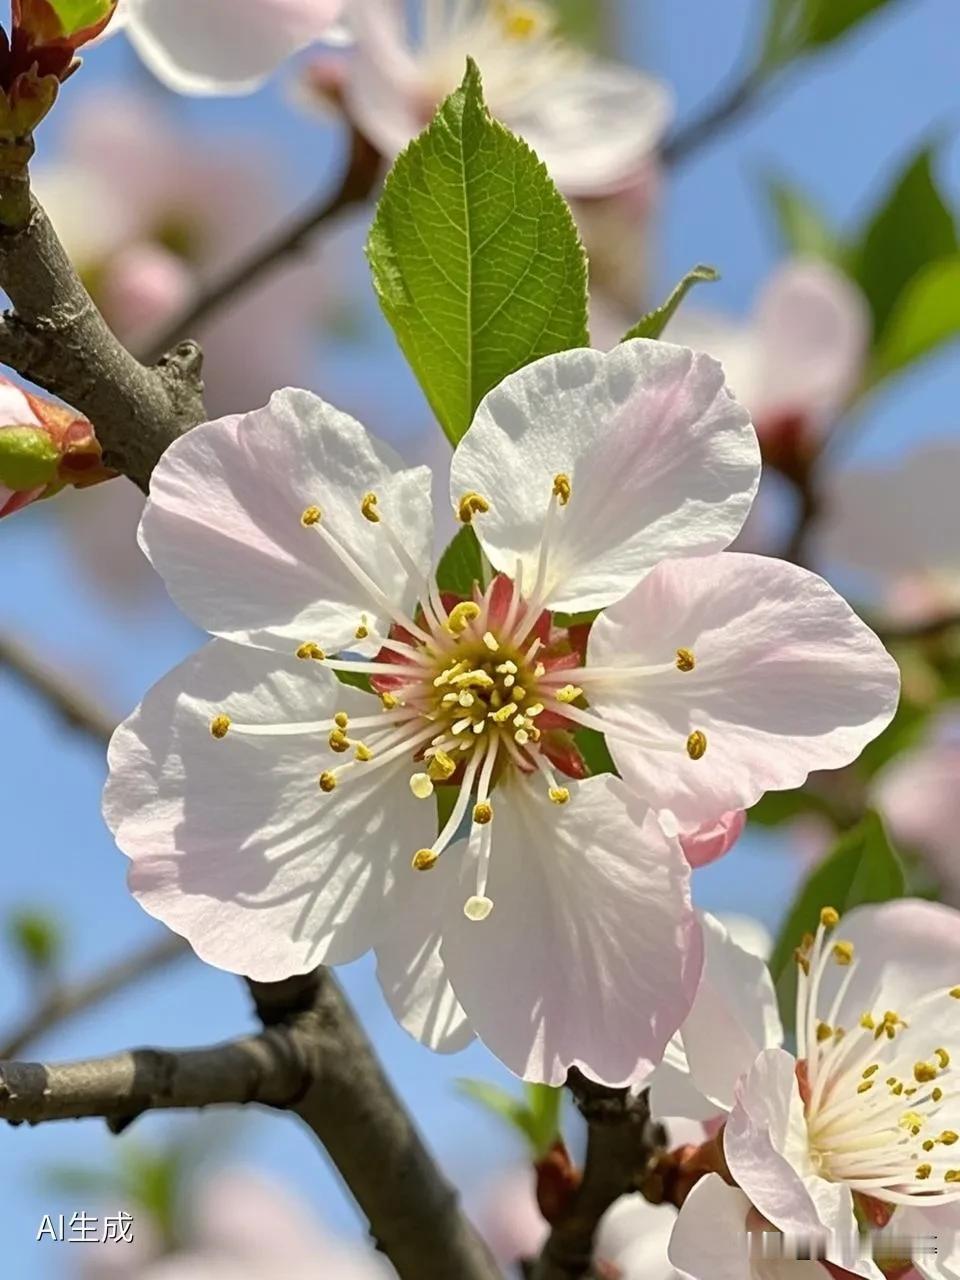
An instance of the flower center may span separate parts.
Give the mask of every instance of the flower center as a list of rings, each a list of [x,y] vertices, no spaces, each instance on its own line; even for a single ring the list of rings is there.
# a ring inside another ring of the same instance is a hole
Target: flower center
[[[839,1011],[858,967],[852,943],[827,940],[840,917],[833,908],[824,908],[816,935],[806,937],[796,953],[798,967],[797,1029],[799,1069],[811,1163],[820,1176],[891,1205],[946,1202],[960,1198],[960,1153],[953,1152],[960,1126],[960,1096],[954,1079],[951,1052],[925,1035],[927,1023],[944,1024],[950,998],[960,998],[960,987],[930,991],[913,1004],[908,1022],[897,1010],[864,1011],[853,1028],[837,1026]],[[821,986],[832,964],[848,970],[828,1009],[820,1017]]]

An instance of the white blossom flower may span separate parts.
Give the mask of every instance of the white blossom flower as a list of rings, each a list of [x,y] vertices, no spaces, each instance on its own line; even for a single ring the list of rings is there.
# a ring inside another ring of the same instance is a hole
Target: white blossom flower
[[[172,445],[155,471],[140,540],[180,608],[218,638],[160,683],[114,737],[105,813],[122,849],[132,857],[131,887],[146,909],[186,936],[206,961],[267,981],[376,949],[382,986],[402,1022],[433,1047],[457,1048],[474,1031],[518,1074],[559,1084],[572,1063],[613,1084],[644,1078],[690,1006],[700,967],[699,931],[688,900],[688,868],[676,837],[756,801],[767,787],[796,787],[811,769],[844,765],[888,722],[897,701],[897,669],[877,640],[824,581],[790,564],[718,552],[738,534],[759,480],[756,437],[713,360],[667,344],[637,340],[608,355],[583,349],[545,358],[512,375],[486,397],[452,459],[451,499],[497,573],[465,599],[444,598],[433,577],[428,469],[407,469],[356,422],[305,392],[277,392],[267,409],[202,425]],[[605,734],[621,775],[587,777],[572,735],[586,728]],[[460,787],[439,835],[431,795]],[[554,615],[605,609],[587,631]],[[345,687],[336,676],[367,677],[369,690]]]
[[[597,58],[561,37],[551,5],[537,0],[426,0],[416,5],[418,40],[410,36],[403,0],[354,0],[349,15],[357,46],[346,89],[346,107],[361,129],[386,156],[393,159],[429,122],[441,100],[461,83],[467,56],[476,60],[484,77],[485,96],[493,115],[526,140],[546,165],[557,185],[569,195],[601,195],[636,182],[673,115],[671,93],[662,83],[630,67]]]
[[[805,938],[797,952],[796,1054],[778,1046],[776,1001],[770,976],[748,975],[732,944],[708,938],[702,987],[679,1038],[686,1055],[674,1053],[667,1090],[657,1101],[685,1114],[729,1111],[722,1145],[730,1175],[760,1213],[779,1230],[824,1244],[828,1260],[858,1275],[881,1280],[882,1273],[858,1241],[857,1215],[903,1239],[941,1234],[938,1255],[916,1254],[913,1265],[929,1280],[958,1275],[960,1243],[953,1233],[960,1220],[960,1096],[954,1078],[960,1055],[960,914],[939,904],[902,900],[854,909],[843,920],[842,937],[837,937],[838,913],[825,907],[815,936]]]
[[[176,92],[195,95],[238,95],[253,92],[290,56],[313,43],[335,35],[346,0],[123,0],[106,33],[124,29],[141,59],[155,76]]]

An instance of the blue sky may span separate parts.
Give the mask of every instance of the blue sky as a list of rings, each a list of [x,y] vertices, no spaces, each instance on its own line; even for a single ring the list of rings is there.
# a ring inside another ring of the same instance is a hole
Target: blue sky
[[[810,192],[841,224],[854,219],[875,200],[897,165],[925,140],[940,138],[939,174],[955,205],[960,169],[956,136],[960,115],[956,62],[960,22],[955,0],[903,0],[853,40],[789,72],[764,105],[669,177],[653,260],[658,293],[696,262],[714,263],[724,278],[710,292],[709,303],[744,313],[779,252],[760,193],[762,174],[776,170]],[[59,915],[68,933],[70,971],[86,971],[156,933],[124,889],[124,863],[98,817],[104,765],[97,752],[0,673],[1,914],[19,903],[41,903]],[[124,609],[108,605],[68,556],[54,504],[43,505],[0,526],[0,595],[3,627],[34,644],[38,652],[79,677],[119,714],[128,711],[156,677],[198,644],[198,634],[158,597]],[[476,1185],[517,1149],[454,1091],[454,1080],[464,1074],[507,1082],[503,1072],[481,1047],[448,1060],[431,1056],[396,1028],[378,993],[369,962],[361,961],[343,975],[373,1040],[447,1170],[462,1186]],[[242,984],[189,960],[48,1037],[41,1050],[50,1057],[83,1056],[143,1043],[186,1044],[230,1036],[251,1025]],[[740,65],[762,8],[758,0],[674,0],[670,5],[624,0],[622,54],[673,83],[682,118],[695,113]],[[109,1161],[116,1140],[91,1123],[0,1131],[0,1248],[5,1274],[48,1280],[75,1274],[76,1258],[67,1247],[33,1244],[42,1215],[84,1207],[44,1190],[43,1170],[58,1161]],[[224,136],[266,142],[287,168],[290,207],[327,179],[341,143],[336,129],[299,115],[278,83],[248,101],[172,103],[189,133],[215,144]],[[314,389],[348,406],[369,405],[378,417],[368,425],[400,442],[429,423],[427,411],[372,303],[362,263],[356,262],[355,289],[375,329],[364,342],[318,353]],[[920,438],[957,431],[960,367],[952,348],[903,379],[870,406],[858,456],[900,451]],[[294,1182],[322,1216],[346,1232],[359,1229],[352,1209],[310,1137],[292,1119],[257,1115],[236,1126],[229,1150]],[[773,841],[748,835],[728,860],[696,876],[695,893],[704,906],[753,912],[774,926],[799,868]],[[105,83],[143,86],[143,77],[121,39],[93,52],[38,138],[41,157],[55,155],[59,125],[86,93]],[[16,1018],[25,987],[12,956],[2,953],[0,1025]],[[134,1137],[159,1140],[173,1128],[211,1123],[150,1117],[134,1126]]]

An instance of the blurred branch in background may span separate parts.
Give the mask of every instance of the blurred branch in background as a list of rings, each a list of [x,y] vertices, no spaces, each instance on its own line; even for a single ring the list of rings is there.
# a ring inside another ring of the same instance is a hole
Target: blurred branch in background
[[[0,675],[5,670],[19,683],[37,695],[72,728],[89,736],[100,746],[108,745],[117,721],[83,689],[67,680],[50,665],[37,658],[30,646],[7,635],[0,634]]]
[[[10,1032],[5,1041],[0,1041],[0,1061],[14,1058],[33,1042],[68,1019],[91,1008],[140,980],[166,967],[174,961],[190,954],[188,947],[179,936],[164,934],[141,949],[106,966],[99,972],[72,985],[56,985],[28,1016],[19,1027]]]
[[[148,365],[160,361],[166,352],[239,294],[257,285],[266,274],[288,257],[304,249],[307,241],[326,223],[345,210],[366,200],[376,185],[382,163],[380,155],[358,131],[354,130],[351,137],[349,162],[339,187],[332,196],[326,194],[311,204],[289,224],[270,236],[247,257],[230,267],[221,278],[214,281],[178,316],[153,339],[143,358]]]

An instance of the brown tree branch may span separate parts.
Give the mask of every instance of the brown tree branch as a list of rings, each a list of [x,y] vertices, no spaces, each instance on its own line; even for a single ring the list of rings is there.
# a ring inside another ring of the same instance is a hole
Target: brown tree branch
[[[191,954],[185,942],[177,935],[163,934],[142,948],[104,967],[101,971],[73,984],[55,987],[0,1046],[0,1061],[12,1059],[22,1054],[29,1045],[67,1020],[102,1002],[143,978],[163,969],[176,960]]]
[[[331,195],[326,194],[308,206],[293,221],[270,236],[248,256],[228,268],[222,277],[210,283],[198,297],[152,340],[143,358],[149,363],[161,360],[168,349],[197,330],[198,326],[240,294],[255,286],[276,266],[290,256],[303,250],[311,237],[324,225],[346,209],[367,199],[374,188],[381,168],[381,156],[359,132],[353,131],[349,162],[338,189]]]
[[[87,735],[100,746],[107,746],[117,721],[77,684],[68,681],[50,665],[37,658],[29,646],[7,635],[0,634],[0,671],[5,668],[24,686],[39,696],[71,727]]]
[[[146,491],[153,466],[173,439],[203,419],[200,348],[186,342],[151,369],[139,363],[123,346],[109,328],[78,277],[42,208],[31,199],[27,220],[2,221],[3,209],[23,207],[20,201],[10,206],[2,197],[11,177],[0,175],[0,282],[15,308],[0,318],[0,362],[69,403],[94,424],[106,464],[120,470]]]
[[[583,1280],[591,1276],[596,1234],[600,1219],[619,1197],[637,1190],[650,1167],[665,1145],[666,1135],[661,1126],[651,1121],[647,1092],[633,1095],[627,1090],[606,1088],[590,1081],[575,1069],[569,1073],[567,1084],[588,1124],[588,1146],[582,1181],[568,1208],[555,1224],[531,1273],[532,1280]]]

